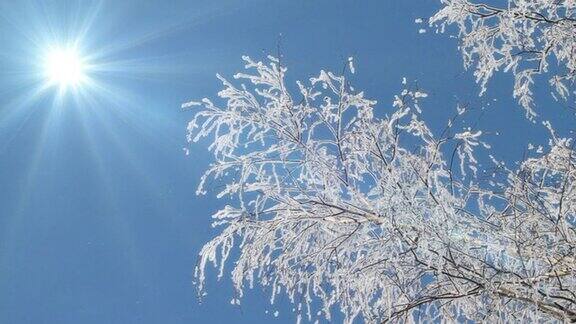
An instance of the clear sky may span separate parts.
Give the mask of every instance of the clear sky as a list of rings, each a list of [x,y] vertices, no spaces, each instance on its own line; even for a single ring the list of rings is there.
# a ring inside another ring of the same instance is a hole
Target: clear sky
[[[306,80],[322,69],[339,71],[348,56],[356,58],[355,86],[379,102],[379,113],[390,111],[392,96],[399,91],[402,77],[415,81],[431,95],[424,102],[425,115],[437,131],[459,102],[486,109],[467,122],[493,134],[486,137],[497,157],[510,161],[521,160],[527,141],[544,144],[543,126],[531,124],[511,97],[512,83],[510,76],[497,76],[486,95],[480,99],[471,73],[463,70],[456,39],[429,31],[420,35],[415,19],[430,17],[439,7],[439,0],[333,1],[212,1],[206,0],[48,1],[0,0],[0,323],[267,323],[274,319],[280,323],[292,323],[295,318],[285,300],[277,306],[268,306],[268,292],[251,291],[240,307],[231,305],[232,291],[230,281],[209,279],[208,294],[199,305],[191,277],[200,247],[218,231],[210,227],[210,215],[225,203],[210,195],[196,198],[195,191],[199,176],[211,160],[206,141],[190,147],[191,155],[184,155],[186,125],[193,113],[179,109],[182,102],[205,97],[215,97],[220,85],[214,74],[229,76],[242,68],[241,56],[247,54],[258,60],[280,48],[289,71],[289,80]],[[91,82],[63,92],[57,87],[46,86],[41,65],[50,48],[75,43],[94,70],[87,74]],[[568,131],[574,116],[549,98],[545,79],[536,91],[541,118],[551,120],[562,133]]]

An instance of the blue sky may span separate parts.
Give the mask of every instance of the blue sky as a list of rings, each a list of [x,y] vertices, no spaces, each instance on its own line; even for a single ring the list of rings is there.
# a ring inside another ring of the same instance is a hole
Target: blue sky
[[[179,109],[182,102],[205,97],[215,97],[220,86],[214,74],[229,76],[242,68],[241,56],[247,54],[257,59],[276,53],[279,41],[291,81],[310,78],[321,69],[340,70],[347,57],[354,56],[357,70],[353,83],[370,97],[378,100],[381,113],[387,112],[404,76],[431,94],[424,103],[425,116],[438,131],[459,102],[486,109],[466,122],[493,134],[486,137],[496,156],[510,162],[520,159],[528,141],[545,144],[544,128],[527,121],[518,105],[510,98],[512,81],[509,75],[495,77],[487,94],[480,99],[471,73],[463,70],[456,39],[432,33],[419,34],[415,19],[432,15],[439,7],[439,0],[403,1],[180,1],[23,1],[1,0],[0,5],[0,273],[0,323],[268,323],[272,318],[281,323],[292,323],[295,318],[285,301],[269,307],[267,293],[257,290],[248,294],[241,308],[229,304],[232,296],[230,281],[209,279],[207,297],[199,305],[191,278],[198,251],[218,231],[210,227],[210,215],[225,203],[210,196],[194,196],[199,176],[211,160],[206,141],[192,146],[190,156],[184,155],[186,125],[193,113]],[[101,69],[91,73],[96,85],[60,94],[56,88],[42,88],[39,65],[49,46],[61,46],[78,39],[81,52]],[[538,111],[564,134],[570,129],[571,113],[550,99],[544,81],[536,88]],[[271,316],[278,309],[279,318]]]

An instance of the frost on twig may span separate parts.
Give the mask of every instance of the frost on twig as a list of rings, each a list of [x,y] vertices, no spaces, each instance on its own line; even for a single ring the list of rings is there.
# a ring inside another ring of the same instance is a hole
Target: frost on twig
[[[208,181],[220,181],[225,184],[218,196],[236,198],[214,215],[214,224],[222,231],[202,248],[196,272],[199,288],[203,292],[208,263],[218,267],[219,277],[228,276],[223,265],[228,263],[232,268],[230,275],[236,290],[234,304],[239,304],[246,287],[261,286],[269,290],[272,304],[280,294],[286,294],[297,310],[298,318],[312,320],[320,314],[330,320],[333,309],[341,311],[347,324],[359,318],[372,324],[387,321],[410,322],[414,317],[424,321],[533,322],[576,319],[575,273],[576,171],[571,141],[553,136],[550,153],[529,159],[515,172],[494,160],[495,167],[488,186],[482,185],[475,152],[482,143],[479,130],[467,129],[437,139],[421,116],[421,101],[427,94],[405,86],[383,118],[375,117],[376,102],[367,98],[363,92],[352,91],[345,77],[325,71],[305,82],[298,82],[298,94],[291,94],[283,79],[287,70],[272,56],[265,64],[245,57],[247,73],[236,74],[239,86],[219,76],[224,88],[219,93],[221,105],[205,98],[188,128],[190,141],[209,136],[215,136],[210,148],[216,159],[201,179],[197,193],[205,195]],[[451,168],[453,159],[462,167],[460,172]],[[446,147],[455,153],[445,156]],[[473,172],[465,176],[466,167]],[[458,108],[458,117],[465,109]]]
[[[430,24],[435,25],[443,32],[448,25],[457,25],[461,42],[460,47],[464,60],[464,67],[474,69],[474,74],[481,87],[481,95],[487,90],[487,83],[497,71],[512,72],[515,78],[513,94],[525,110],[528,118],[533,119],[536,115],[533,102],[533,91],[535,80],[540,75],[548,76],[554,97],[563,100],[574,98],[576,77],[576,1],[570,0],[555,1],[545,0],[506,0],[507,5],[499,7],[484,3],[461,0],[442,0],[443,8],[430,19]]]

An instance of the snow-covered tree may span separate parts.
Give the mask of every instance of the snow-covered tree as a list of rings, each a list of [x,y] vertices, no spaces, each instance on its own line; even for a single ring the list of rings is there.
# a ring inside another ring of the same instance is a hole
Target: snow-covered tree
[[[495,6],[488,3],[476,3],[466,0],[442,0],[443,8],[430,19],[430,24],[439,26],[442,32],[447,25],[456,25],[459,30],[460,46],[466,68],[473,68],[476,79],[481,86],[481,93],[485,92],[488,80],[498,71],[512,71],[515,81],[513,94],[525,109],[527,116],[531,118],[535,116],[532,91],[535,80],[539,75],[547,75],[555,97],[566,100],[574,96],[576,77],[576,0],[507,0],[504,7]]]
[[[211,147],[215,160],[202,178],[197,193],[205,194],[209,188],[221,187],[218,197],[230,197],[230,203],[214,215],[214,225],[221,228],[221,233],[203,247],[196,271],[199,288],[203,292],[209,262],[219,268],[219,277],[230,275],[236,290],[233,304],[239,303],[246,288],[257,286],[269,290],[271,304],[281,294],[286,294],[295,306],[298,319],[331,318],[333,310],[342,312],[347,323],[360,318],[367,322],[427,320],[501,322],[576,321],[576,181],[576,159],[572,152],[573,141],[552,134],[549,153],[527,159],[516,172],[495,160],[491,170],[477,170],[475,151],[482,146],[481,132],[471,129],[455,130],[456,121],[465,110],[459,109],[439,136],[435,136],[421,117],[421,101],[427,94],[405,84],[387,114],[375,114],[376,103],[350,85],[346,77],[323,71],[308,82],[298,82],[295,88],[285,84],[286,68],[271,56],[268,63],[256,62],[245,56],[246,66],[252,73],[237,74],[234,78],[246,81],[238,86],[219,76],[225,88],[219,92],[221,105],[208,99],[183,105],[198,110],[188,129],[190,142],[214,135]]]

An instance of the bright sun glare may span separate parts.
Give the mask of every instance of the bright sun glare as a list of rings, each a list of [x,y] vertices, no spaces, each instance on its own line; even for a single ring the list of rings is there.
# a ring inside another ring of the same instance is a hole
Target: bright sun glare
[[[84,68],[82,59],[75,50],[67,49],[56,49],[49,52],[46,58],[45,72],[50,83],[63,87],[70,86],[75,86],[82,82],[84,78]]]

